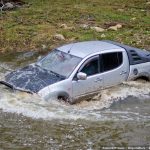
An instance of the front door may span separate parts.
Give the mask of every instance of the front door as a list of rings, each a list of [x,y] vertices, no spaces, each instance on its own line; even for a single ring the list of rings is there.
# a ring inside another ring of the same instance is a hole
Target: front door
[[[100,73],[100,66],[99,59],[99,55],[98,55],[96,56],[95,56],[89,59],[83,63],[78,71],[78,72],[82,72],[87,74],[87,79],[85,80],[78,80],[75,75],[75,77],[72,82],[73,86],[72,85],[73,89],[73,97],[76,98],[88,95],[93,94],[97,92],[102,88],[103,84],[103,77]]]

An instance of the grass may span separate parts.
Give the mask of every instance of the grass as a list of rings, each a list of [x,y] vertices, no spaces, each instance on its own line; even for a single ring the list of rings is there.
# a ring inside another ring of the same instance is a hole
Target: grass
[[[1,13],[0,24],[0,30],[1,34],[0,41],[0,52],[26,51],[30,50],[34,50],[43,51],[42,46],[45,45],[47,51],[57,46],[74,41],[95,40],[107,39],[116,41],[120,42],[141,48],[150,49],[150,5],[147,4],[148,0],[97,0],[34,0],[23,0],[27,3],[23,7],[12,11],[6,11]],[[93,26],[105,27],[107,23],[122,23],[124,27],[116,31],[112,31],[108,30],[103,33],[98,33],[90,29],[85,30],[80,27],[81,24],[87,24]],[[66,40],[64,41],[54,40],[53,35],[57,33],[65,36]],[[66,29],[60,28],[60,25],[65,23],[68,27],[73,27],[73,29]],[[105,37],[100,36],[105,33]]]

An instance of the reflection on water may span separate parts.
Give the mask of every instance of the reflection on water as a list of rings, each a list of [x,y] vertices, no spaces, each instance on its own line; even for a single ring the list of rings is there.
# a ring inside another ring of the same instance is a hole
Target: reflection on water
[[[83,101],[80,103],[75,105],[71,105],[61,102],[52,100],[48,102],[45,101],[36,95],[32,95],[22,92],[15,92],[4,86],[0,85],[0,149],[99,149],[104,146],[121,146],[125,147],[130,146],[146,146],[150,145],[150,110],[149,112],[150,104],[150,83],[146,82],[139,82],[131,81],[112,88],[103,90],[90,101]],[[14,69],[16,65],[10,65],[10,62],[1,62],[0,64],[4,66],[4,69],[0,68],[0,78],[10,69]],[[31,55],[24,55],[27,57]]]

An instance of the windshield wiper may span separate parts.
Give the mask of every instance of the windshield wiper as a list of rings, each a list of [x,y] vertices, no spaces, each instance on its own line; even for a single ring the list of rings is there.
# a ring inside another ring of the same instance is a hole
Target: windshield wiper
[[[50,70],[50,72],[54,74],[58,77],[61,77],[66,78],[66,77],[57,73]]]
[[[40,67],[42,66],[38,63],[36,63],[33,65]]]

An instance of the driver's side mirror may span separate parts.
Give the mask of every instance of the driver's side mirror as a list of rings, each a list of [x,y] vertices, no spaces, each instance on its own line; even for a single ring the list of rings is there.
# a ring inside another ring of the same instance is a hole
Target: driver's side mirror
[[[86,80],[87,78],[87,74],[82,72],[78,72],[80,73],[77,73],[77,79],[80,80]]]

